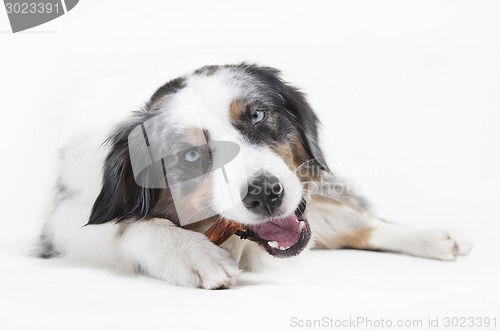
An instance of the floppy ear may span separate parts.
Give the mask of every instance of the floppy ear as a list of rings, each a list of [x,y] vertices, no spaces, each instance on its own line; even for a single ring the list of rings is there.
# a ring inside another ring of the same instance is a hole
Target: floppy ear
[[[330,170],[327,164],[322,151],[319,145],[318,136],[318,127],[320,123],[319,120],[307,101],[303,93],[292,87],[282,82],[285,88],[282,94],[285,101],[285,107],[293,114],[296,121],[296,126],[298,130],[306,151],[309,154],[310,158],[315,160],[314,162],[323,170],[330,172]]]
[[[111,149],[104,163],[103,172],[102,189],[93,206],[89,220],[87,224],[100,224],[112,221],[118,222],[122,220],[130,218],[139,219],[146,217],[158,200],[162,189],[141,187],[135,181],[131,163],[130,154],[128,143],[128,136],[133,129],[144,122],[144,113],[139,113],[134,119],[124,124],[108,139]]]
[[[254,65],[250,65],[242,64],[242,66],[251,73],[257,76],[261,82],[267,83],[268,90],[274,90],[274,92],[281,96],[281,101],[283,105],[289,112],[295,125],[298,130],[305,149],[311,159],[324,171],[331,172],[324,158],[321,148],[319,147],[318,134],[318,130],[319,120],[307,101],[303,93],[283,81],[280,76],[280,71],[276,69],[268,67],[261,67]]]

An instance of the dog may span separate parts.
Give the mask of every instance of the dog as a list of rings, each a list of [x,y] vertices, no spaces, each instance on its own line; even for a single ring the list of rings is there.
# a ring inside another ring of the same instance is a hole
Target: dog
[[[63,148],[61,172],[57,184],[56,206],[42,232],[38,253],[41,258],[48,258],[62,254],[68,257],[124,270],[134,271],[178,285],[211,289],[227,288],[233,284],[241,270],[256,270],[263,256],[286,257],[295,256],[305,249],[325,249],[350,248],[397,252],[420,257],[451,261],[470,252],[471,244],[463,236],[438,229],[418,230],[385,221],[371,213],[365,199],[340,187],[345,183],[331,172],[318,141],[318,118],[301,92],[283,80],[279,71],[273,68],[244,63],[234,65],[206,66],[186,75],[167,82],[154,93],[144,107],[109,131],[92,131],[81,134]],[[243,225],[247,231],[237,233],[219,247],[203,234],[220,217]]]

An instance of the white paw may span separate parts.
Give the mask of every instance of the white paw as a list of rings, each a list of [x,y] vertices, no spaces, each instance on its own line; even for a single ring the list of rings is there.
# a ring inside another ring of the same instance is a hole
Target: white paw
[[[429,229],[427,230],[423,230],[419,232],[419,239],[416,243],[415,247],[414,255],[424,257],[451,261],[455,260],[458,255],[465,255],[469,253],[472,248],[472,243],[463,235],[456,231],[449,231],[437,229]]]
[[[154,222],[138,222],[133,224],[134,228],[126,231],[124,237],[123,248],[131,258],[137,269],[148,275],[168,282],[177,285],[210,289],[227,288],[235,282],[237,276],[240,272],[238,265],[230,256],[229,252],[211,242],[204,234],[175,227],[165,222],[158,221]]]
[[[202,234],[194,233],[200,240],[192,240],[191,244],[187,246],[183,254],[183,260],[185,264],[190,270],[191,275],[186,278],[195,282],[187,285],[207,289],[212,289],[227,288],[234,284],[240,271],[238,265],[230,256],[229,252],[215,245],[209,241],[207,237]]]
[[[473,245],[471,241],[463,234],[460,232],[456,230],[449,230],[447,231],[450,237],[456,242],[458,249],[458,255],[467,255],[472,249]]]

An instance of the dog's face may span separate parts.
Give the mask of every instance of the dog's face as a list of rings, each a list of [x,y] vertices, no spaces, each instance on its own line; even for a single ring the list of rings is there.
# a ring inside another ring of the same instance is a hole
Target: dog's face
[[[110,139],[111,149],[104,167],[102,190],[95,203],[89,223],[94,224],[117,220],[160,217],[168,219],[181,226],[216,217],[223,217],[246,225],[245,238],[261,243],[271,255],[289,256],[298,254],[305,246],[310,236],[309,226],[303,216],[307,193],[303,183],[319,180],[321,171],[328,171],[317,141],[317,119],[301,93],[284,83],[275,69],[242,64],[238,65],[204,67],[187,76],[169,82],[156,91],[144,109],[119,127]]]

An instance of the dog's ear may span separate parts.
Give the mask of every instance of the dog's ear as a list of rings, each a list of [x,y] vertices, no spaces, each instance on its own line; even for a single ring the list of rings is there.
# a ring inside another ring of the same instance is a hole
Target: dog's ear
[[[253,65],[242,64],[241,66],[257,77],[259,81],[267,84],[267,89],[280,96],[280,101],[290,114],[291,119],[299,132],[304,148],[312,160],[323,170],[330,172],[322,151],[319,146],[318,133],[319,120],[306,99],[303,93],[289,84],[283,81],[280,71],[276,69],[268,67],[264,67]]]
[[[285,106],[292,114],[295,120],[296,127],[299,133],[305,149],[308,153],[311,159],[323,170],[330,172],[322,151],[319,145],[318,134],[318,127],[320,123],[318,118],[307,101],[303,93],[283,82],[284,90],[282,93],[285,102]]]
[[[100,224],[112,221],[118,222],[122,220],[131,218],[136,219],[140,219],[146,217],[158,200],[162,189],[143,187],[137,184],[134,177],[130,156],[128,137],[133,129],[144,122],[144,113],[138,113],[133,119],[121,125],[107,141],[111,148],[103,166],[103,176],[101,192],[94,203],[89,220],[87,224]]]

